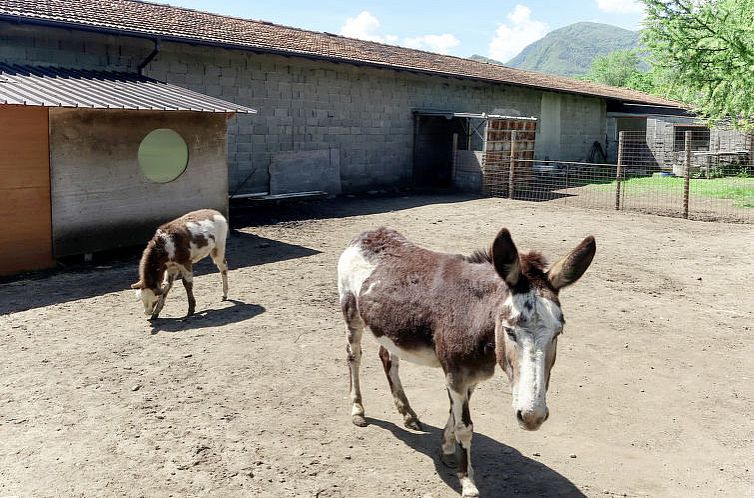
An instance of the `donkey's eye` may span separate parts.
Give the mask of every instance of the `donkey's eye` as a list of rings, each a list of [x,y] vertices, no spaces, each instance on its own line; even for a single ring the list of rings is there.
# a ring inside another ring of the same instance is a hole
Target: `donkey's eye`
[[[513,328],[505,327],[504,329],[509,338],[513,341],[516,341],[517,337],[514,329]]]

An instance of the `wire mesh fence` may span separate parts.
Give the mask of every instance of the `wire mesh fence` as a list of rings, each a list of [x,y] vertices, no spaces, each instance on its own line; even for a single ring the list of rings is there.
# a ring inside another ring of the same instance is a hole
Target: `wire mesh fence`
[[[633,211],[698,220],[754,223],[754,166],[752,159],[750,136],[743,142],[721,146],[726,137],[710,137],[710,129],[696,127],[692,129],[675,129],[675,137],[663,143],[649,141],[645,132],[620,132],[617,164],[598,164],[579,162],[533,160],[516,153],[517,147],[515,141],[501,153],[484,184],[488,195],[540,202],[552,202],[581,207]],[[488,174],[486,156],[482,168],[483,177]]]

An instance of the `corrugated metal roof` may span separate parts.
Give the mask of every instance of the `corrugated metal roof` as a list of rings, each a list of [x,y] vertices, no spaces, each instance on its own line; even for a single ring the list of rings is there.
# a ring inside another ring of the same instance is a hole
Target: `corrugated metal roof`
[[[226,113],[256,113],[253,109],[140,75],[132,73],[82,70],[52,67],[44,67],[0,64],[0,104],[58,107],[177,111],[192,111]]]
[[[196,43],[356,64],[515,85],[554,91],[670,107],[684,107],[684,104],[641,92],[562,77],[479,62],[473,60],[311,31],[273,24],[269,22],[250,20],[142,1],[126,0],[0,0],[0,18],[21,22],[30,22],[117,34],[152,37],[168,41]]]

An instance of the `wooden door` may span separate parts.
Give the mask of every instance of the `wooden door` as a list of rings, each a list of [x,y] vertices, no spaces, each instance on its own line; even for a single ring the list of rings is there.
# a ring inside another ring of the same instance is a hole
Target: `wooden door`
[[[0,105],[0,274],[8,274],[26,270],[46,268],[53,266],[52,245],[48,128],[48,109],[41,107]]]

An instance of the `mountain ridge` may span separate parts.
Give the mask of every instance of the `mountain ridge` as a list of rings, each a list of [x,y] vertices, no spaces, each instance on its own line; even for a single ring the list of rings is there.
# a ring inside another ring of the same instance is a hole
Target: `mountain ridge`
[[[540,39],[527,46],[516,56],[505,63],[475,54],[469,58],[481,62],[501,64],[509,67],[571,77],[586,75],[595,58],[617,50],[636,49],[640,46],[639,33],[612,25],[592,22],[578,22],[552,31]]]

